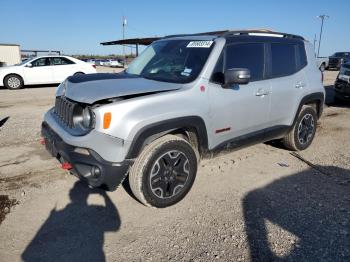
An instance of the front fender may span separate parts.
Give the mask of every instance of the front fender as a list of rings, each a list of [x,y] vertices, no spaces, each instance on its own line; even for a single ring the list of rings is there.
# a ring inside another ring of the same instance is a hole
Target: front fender
[[[198,140],[201,150],[208,150],[208,139],[206,126],[204,121],[201,117],[197,116],[187,116],[185,117],[181,117],[170,119],[155,123],[145,126],[137,132],[131,144],[126,158],[131,159],[137,157],[143,147],[145,142],[148,138],[153,136],[157,134],[166,133],[173,130],[178,129],[189,129],[195,130],[198,136]]]

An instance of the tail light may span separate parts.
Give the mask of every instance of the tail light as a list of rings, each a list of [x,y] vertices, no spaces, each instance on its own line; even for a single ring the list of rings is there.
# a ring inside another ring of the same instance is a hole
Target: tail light
[[[96,65],[94,65],[96,64],[92,65],[92,67],[96,69]]]

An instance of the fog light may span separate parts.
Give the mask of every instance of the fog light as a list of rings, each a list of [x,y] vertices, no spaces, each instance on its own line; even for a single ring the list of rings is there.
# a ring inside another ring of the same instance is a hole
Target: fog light
[[[96,167],[92,167],[91,172],[93,178],[99,178],[101,176],[101,172],[100,168],[95,166]]]
[[[90,155],[89,151],[87,150],[89,149],[84,148],[80,148],[78,147],[74,149],[74,152],[85,155]]]

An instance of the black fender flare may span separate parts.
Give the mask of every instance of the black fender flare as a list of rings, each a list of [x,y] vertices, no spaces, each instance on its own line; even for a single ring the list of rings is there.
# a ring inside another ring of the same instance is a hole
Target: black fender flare
[[[130,146],[129,150],[127,154],[126,159],[131,159],[136,158],[142,149],[145,143],[148,138],[153,137],[156,139],[158,134],[161,136],[171,132],[172,131],[178,129],[194,129],[196,132],[198,137],[199,149],[202,151],[206,151],[208,148],[208,138],[206,126],[204,121],[201,117],[197,116],[185,116],[187,117],[182,117],[165,120],[148,125],[140,129],[136,134]]]
[[[306,104],[312,103],[313,102],[317,102],[318,107],[317,110],[318,118],[320,118],[322,114],[323,110],[324,102],[325,99],[324,94],[323,92],[315,92],[317,93],[312,93],[307,95],[302,98],[299,104],[298,109],[294,117],[293,124],[290,126],[293,127],[303,106]]]

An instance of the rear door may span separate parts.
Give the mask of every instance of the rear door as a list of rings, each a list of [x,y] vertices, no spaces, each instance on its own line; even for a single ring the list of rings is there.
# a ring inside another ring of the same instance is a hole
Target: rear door
[[[306,57],[305,48],[303,43],[280,42],[270,43],[269,56],[269,71],[268,76],[271,82],[271,109],[269,118],[270,126],[290,126],[294,120],[295,114],[302,96],[304,95],[305,90],[307,87],[307,82],[302,68],[305,68],[307,62]]]
[[[24,82],[27,84],[38,84],[53,83],[53,69],[50,63],[50,59],[47,57],[43,57],[35,60],[31,62],[32,67],[24,67],[24,73],[26,81]]]
[[[219,60],[214,70],[209,89],[212,125],[214,130],[211,130],[214,144],[217,145],[241,136],[261,132],[261,136],[268,121],[268,117],[270,101],[269,95],[270,91],[270,86],[269,81],[264,80],[265,64],[265,43],[234,43],[226,46],[223,54]],[[250,70],[251,74],[251,81],[246,85],[234,85],[229,88],[222,88],[223,74],[224,70],[233,68],[246,68]]]
[[[51,59],[51,63],[53,66],[53,71],[54,81],[58,83],[62,82],[64,80],[69,76],[70,76],[79,71],[76,64],[72,61],[67,58],[63,57],[52,57]]]

